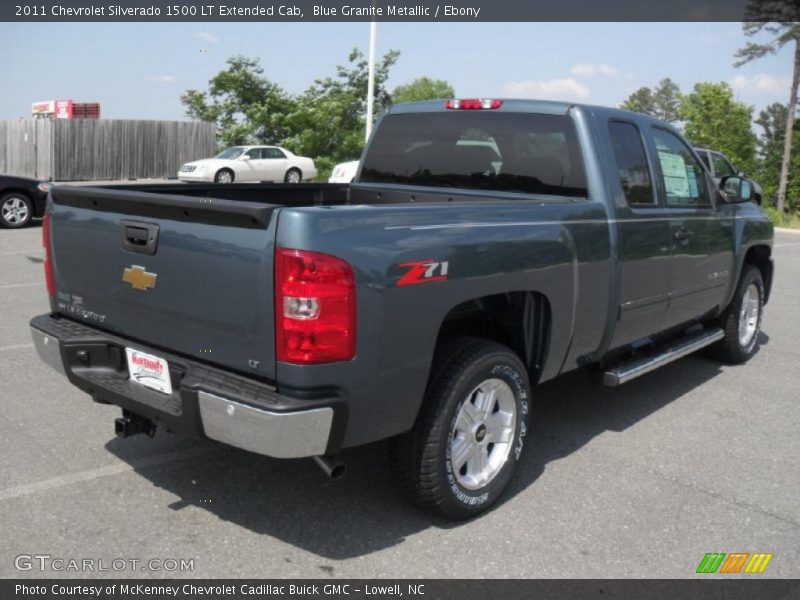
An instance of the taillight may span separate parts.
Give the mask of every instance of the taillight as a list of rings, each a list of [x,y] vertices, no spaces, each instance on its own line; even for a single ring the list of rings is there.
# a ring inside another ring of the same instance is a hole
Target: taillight
[[[276,356],[278,361],[305,364],[314,364],[350,360],[355,356],[356,344],[356,301],[355,280],[352,268],[346,261],[330,255],[310,251],[278,248],[275,257]]]
[[[46,283],[47,291],[50,297],[55,296],[55,284],[52,266],[51,231],[51,218],[49,214],[45,214],[42,223],[42,242],[44,249],[44,261],[43,261]]]
[[[454,99],[446,101],[445,108],[449,109],[464,110],[498,109],[503,105],[503,101],[498,99]]]

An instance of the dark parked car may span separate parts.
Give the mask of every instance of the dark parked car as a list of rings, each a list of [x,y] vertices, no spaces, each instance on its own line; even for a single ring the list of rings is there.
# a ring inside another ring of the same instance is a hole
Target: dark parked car
[[[186,184],[52,189],[43,226],[46,279],[51,311],[31,321],[33,341],[41,358],[96,401],[123,408],[114,430],[123,437],[162,428],[207,438],[277,458],[313,457],[332,478],[344,471],[337,455],[342,449],[388,438],[397,481],[418,504],[452,518],[471,517],[493,504],[508,485],[525,446],[540,433],[530,423],[538,384],[580,367],[591,367],[604,385],[617,386],[704,347],[728,363],[743,363],[757,352],[762,311],[771,289],[773,226],[760,207],[749,201],[750,185],[735,175],[716,184],[689,144],[668,124],[632,112],[566,103],[469,99],[394,105],[378,124],[351,185]]]
[[[44,214],[47,195],[52,185],[35,179],[5,175],[0,175],[0,226],[8,228],[21,228],[29,224],[33,218],[41,218]]]
[[[696,147],[695,150],[709,171],[718,185],[723,177],[737,176],[746,179],[751,183],[752,189],[752,200],[761,206],[762,200],[762,188],[758,183],[747,177],[745,173],[737,169],[724,154],[707,148]]]

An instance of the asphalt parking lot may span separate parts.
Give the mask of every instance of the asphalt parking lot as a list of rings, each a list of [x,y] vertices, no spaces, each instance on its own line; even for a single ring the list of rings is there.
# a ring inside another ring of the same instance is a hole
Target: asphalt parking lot
[[[397,494],[381,444],[346,452],[350,474],[340,482],[330,483],[311,461],[276,461],[210,443],[162,433],[154,438],[115,439],[112,422],[119,409],[98,405],[39,362],[29,338],[28,319],[48,310],[41,262],[40,227],[0,231],[0,571],[2,577],[57,577],[62,572],[15,569],[15,556],[44,554],[56,558],[105,560],[194,559],[192,573],[144,572],[140,567],[85,576],[300,577],[691,577],[706,552],[767,552],[775,555],[762,577],[800,577],[800,325],[800,234],[779,232],[776,237],[776,284],[764,318],[761,350],[747,366],[727,367],[701,356],[691,356],[614,390],[595,386],[580,372],[540,386],[534,427],[517,480],[500,505],[476,521],[454,525],[418,512]]]

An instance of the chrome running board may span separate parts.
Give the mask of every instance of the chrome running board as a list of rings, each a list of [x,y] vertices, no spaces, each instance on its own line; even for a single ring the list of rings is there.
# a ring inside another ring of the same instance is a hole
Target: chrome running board
[[[624,363],[617,367],[606,371],[603,376],[603,386],[618,386],[681,358],[718,341],[724,337],[724,333],[722,329],[709,330],[681,340],[663,348],[654,355],[634,359]]]

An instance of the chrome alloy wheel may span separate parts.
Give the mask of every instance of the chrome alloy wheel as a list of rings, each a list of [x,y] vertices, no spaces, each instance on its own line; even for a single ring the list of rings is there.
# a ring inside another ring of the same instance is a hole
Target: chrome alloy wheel
[[[230,171],[224,170],[217,175],[217,182],[224,184],[229,184],[233,182],[233,177]]]
[[[13,196],[6,199],[1,208],[3,220],[11,225],[21,225],[29,218],[29,208],[25,201],[18,197]]]
[[[300,183],[301,177],[300,172],[295,169],[293,169],[288,172],[287,177],[287,182],[293,184]]]
[[[509,385],[501,379],[493,378],[484,381],[475,388],[460,405],[451,433],[450,461],[457,482],[466,489],[475,490],[485,487],[496,477],[506,462],[512,449],[516,426],[516,405],[514,393]]]
[[[751,283],[748,287],[743,297],[740,310],[738,331],[739,343],[742,348],[748,348],[757,332],[761,298],[759,288],[755,283]]]

